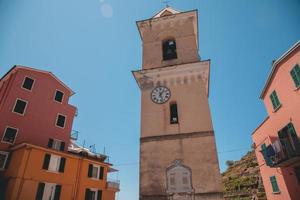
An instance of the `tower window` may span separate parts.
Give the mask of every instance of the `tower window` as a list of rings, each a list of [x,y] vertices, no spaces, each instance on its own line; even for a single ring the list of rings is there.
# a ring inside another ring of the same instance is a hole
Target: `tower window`
[[[177,124],[178,122],[178,117],[177,104],[175,103],[171,103],[170,106],[170,123],[173,124]]]
[[[172,40],[167,40],[163,42],[163,60],[167,60],[176,59],[177,57],[176,47],[176,43],[174,39],[170,39]]]
[[[34,83],[34,80],[28,77],[25,77],[24,81],[23,82],[22,88],[23,86],[23,88],[31,91]]]

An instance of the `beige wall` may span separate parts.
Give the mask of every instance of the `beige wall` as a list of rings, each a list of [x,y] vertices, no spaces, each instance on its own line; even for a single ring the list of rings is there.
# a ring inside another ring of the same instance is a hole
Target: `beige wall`
[[[147,69],[169,65],[180,64],[199,61],[198,50],[197,37],[198,39],[197,30],[197,13],[194,11],[189,13],[177,14],[172,16],[168,16],[150,21],[146,21],[138,23],[143,42],[143,69]],[[174,60],[163,61],[162,56],[162,41],[170,38],[175,38],[176,42],[177,50],[177,54],[178,58]]]
[[[167,87],[171,90],[171,97],[169,101],[163,104],[157,104],[153,103],[150,97],[152,89],[144,90],[142,91],[141,126],[141,137],[183,133],[196,132],[208,131],[213,130],[210,113],[206,91],[203,81],[194,82],[185,84],[179,84]],[[176,102],[178,107],[179,120],[179,124],[170,124],[170,102]]]

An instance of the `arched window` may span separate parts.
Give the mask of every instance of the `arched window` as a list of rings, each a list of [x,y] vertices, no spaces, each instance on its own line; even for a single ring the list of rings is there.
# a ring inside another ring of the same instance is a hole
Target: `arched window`
[[[163,41],[163,60],[168,60],[175,59],[177,58],[176,45],[175,39],[171,39]]]

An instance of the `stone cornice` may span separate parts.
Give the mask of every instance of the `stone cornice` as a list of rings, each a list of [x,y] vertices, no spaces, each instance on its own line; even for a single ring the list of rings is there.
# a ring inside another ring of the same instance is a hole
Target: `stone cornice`
[[[166,86],[173,86],[192,83],[201,81],[205,84],[207,95],[208,97],[209,91],[209,80],[210,64],[210,60],[198,62],[179,65],[176,65],[158,68],[149,69],[143,70],[133,71],[133,74],[136,80],[138,85],[141,90],[150,90],[157,86],[161,85]]]

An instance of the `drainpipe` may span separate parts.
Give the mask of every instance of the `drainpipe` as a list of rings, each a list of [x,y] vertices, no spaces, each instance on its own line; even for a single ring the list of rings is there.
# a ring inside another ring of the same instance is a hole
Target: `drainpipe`
[[[29,150],[28,156],[27,156],[25,165],[21,179],[20,187],[19,188],[17,194],[17,198],[16,198],[17,200],[21,199],[20,197],[21,193],[25,180],[25,178],[24,178],[26,170],[28,166],[29,158],[31,154],[32,149],[33,148],[29,147],[30,148],[26,147],[26,150]]]
[[[73,199],[75,200],[77,196],[79,189],[79,183],[81,172],[82,165],[83,161],[83,157],[81,157],[80,159],[79,157],[78,163],[79,161],[78,165],[76,179],[74,189]]]

